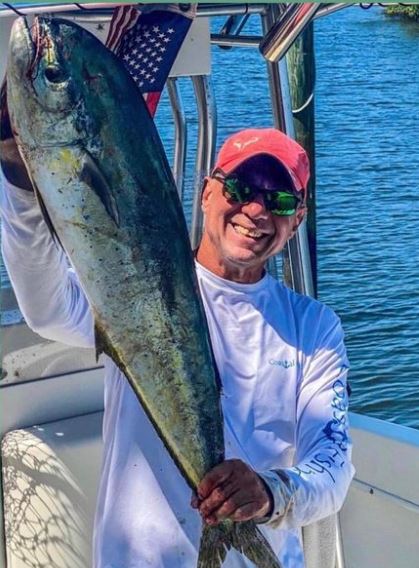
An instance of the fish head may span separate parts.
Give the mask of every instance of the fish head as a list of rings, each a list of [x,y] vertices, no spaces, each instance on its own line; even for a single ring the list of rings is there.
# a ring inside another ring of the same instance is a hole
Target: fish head
[[[12,29],[9,47],[7,76],[8,90],[8,97],[12,121],[19,143],[19,136],[32,146],[44,147],[70,145],[92,136],[92,125],[88,119],[88,113],[86,109],[87,83],[86,77],[90,77],[85,61],[94,60],[92,50],[95,44],[90,33],[78,26],[66,20],[53,18],[37,17],[30,28],[25,18],[17,19]]]

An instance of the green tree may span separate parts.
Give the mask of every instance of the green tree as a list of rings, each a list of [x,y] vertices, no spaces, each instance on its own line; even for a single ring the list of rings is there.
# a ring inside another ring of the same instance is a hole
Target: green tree
[[[394,5],[386,7],[385,11],[386,15],[395,15],[415,20],[415,21],[419,21],[419,5],[414,5],[406,6],[395,4]]]

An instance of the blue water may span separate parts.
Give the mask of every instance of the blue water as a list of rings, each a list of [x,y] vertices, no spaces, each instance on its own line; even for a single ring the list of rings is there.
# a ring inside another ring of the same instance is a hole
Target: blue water
[[[351,366],[350,380],[352,386],[351,407],[354,411],[419,428],[419,198],[418,111],[419,25],[386,17],[382,8],[361,9],[357,5],[315,22],[316,68],[316,147],[318,224],[319,299],[331,306],[342,319]],[[244,127],[273,125],[266,90],[266,76],[258,50],[231,50],[227,52],[213,47],[213,79],[218,111],[218,145],[232,132]],[[196,117],[188,112],[189,139],[192,147],[188,157],[188,169],[193,172]],[[163,103],[157,120],[165,139],[169,139],[172,131],[167,129],[168,112]],[[194,108],[192,90],[186,80],[181,86],[186,109]],[[186,181],[185,207],[190,208],[192,175]],[[250,21],[248,29],[256,30],[259,23]]]
[[[352,366],[351,379],[353,388],[352,405],[353,410],[419,428],[419,200],[418,112],[419,90],[419,23],[413,24],[385,17],[381,8],[366,11],[350,8],[316,24],[317,66],[317,145],[319,269],[319,297],[333,307],[341,317],[346,331],[348,351]]]
[[[316,147],[318,223],[319,297],[342,317],[351,364],[352,410],[413,427],[419,428],[419,271],[419,206],[418,107],[419,25],[385,17],[380,7],[362,11],[357,5],[317,21],[315,27],[317,79],[315,96],[316,106]],[[213,81],[218,110],[218,144],[233,131],[247,127],[273,125],[266,89],[266,71],[258,51],[238,49],[227,51],[213,47]],[[185,181],[185,207],[190,213],[196,141],[197,122],[193,92],[189,81],[181,80],[180,85],[188,120],[189,150],[187,160],[188,177]],[[170,156],[173,131],[167,97],[164,96],[157,115],[157,122]],[[250,18],[248,31],[258,31],[258,20]],[[218,31],[224,19],[220,19],[213,29]]]

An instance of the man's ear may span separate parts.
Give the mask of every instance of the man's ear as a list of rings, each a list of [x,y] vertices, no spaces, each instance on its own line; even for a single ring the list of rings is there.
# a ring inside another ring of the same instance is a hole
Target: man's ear
[[[204,179],[202,188],[201,193],[201,208],[204,213],[206,209],[212,193],[211,180],[212,179],[208,176],[207,175]]]
[[[299,207],[296,212],[294,222],[294,224],[292,228],[292,232],[289,238],[291,239],[295,234],[297,232],[298,228],[303,220],[307,211],[307,209],[306,205],[302,205],[304,206]]]

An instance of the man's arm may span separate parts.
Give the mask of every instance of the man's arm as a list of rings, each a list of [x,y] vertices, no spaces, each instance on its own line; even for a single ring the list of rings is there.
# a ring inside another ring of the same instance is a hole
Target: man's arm
[[[273,493],[275,502],[270,522],[270,526],[279,526],[298,527],[306,525],[339,511],[342,506],[355,470],[351,462],[351,444],[348,431],[348,403],[347,380],[348,363],[343,340],[343,332],[338,318],[329,310],[325,308],[326,317],[319,324],[315,348],[312,354],[306,357],[297,399],[296,466],[275,471],[265,472],[267,481]]]
[[[194,499],[192,505],[199,509],[205,521],[214,524],[226,517],[239,521],[253,519],[259,522],[267,522],[271,527],[294,528],[303,526],[330,515],[341,508],[354,472],[351,462],[351,445],[348,435],[348,398],[346,386],[346,378],[348,366],[341,325],[337,317],[325,307],[322,320],[318,324],[318,329],[311,354],[305,357],[297,400],[296,447],[296,465],[293,467],[256,473],[250,467],[239,460],[231,460],[222,463],[206,475],[198,488],[199,499]]]
[[[5,178],[13,185],[21,188],[27,191],[33,192],[33,188],[25,167],[19,153],[13,134],[8,111],[6,81],[4,80],[0,89],[0,151],[1,167]]]
[[[73,271],[70,270],[64,253],[54,242],[42,217],[28,174],[18,151],[11,129],[7,108],[5,82],[1,90],[0,156],[2,175],[0,174],[2,188],[0,205],[2,240],[2,255],[21,310],[29,327],[44,337],[79,347],[94,347],[93,318],[87,301]]]

